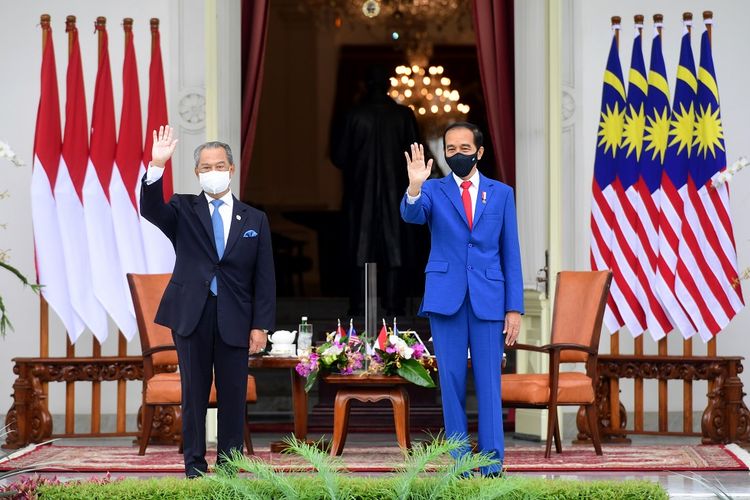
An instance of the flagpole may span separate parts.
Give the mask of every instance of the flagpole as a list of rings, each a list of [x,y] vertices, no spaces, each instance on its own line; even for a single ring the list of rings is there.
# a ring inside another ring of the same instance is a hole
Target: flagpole
[[[634,429],[637,431],[642,431],[644,427],[644,422],[643,418],[644,412],[644,398],[643,394],[644,388],[644,380],[638,377],[634,382]],[[644,352],[644,333],[634,338],[634,352],[636,356],[642,356]],[[645,19],[643,15],[635,15],[634,20],[638,27],[639,35],[642,36],[643,24]],[[653,19],[656,23],[656,14]]]
[[[668,429],[668,423],[667,419],[668,411],[668,387],[667,380],[659,380],[658,387],[659,422],[658,421],[659,430],[666,432]],[[663,14],[653,14],[653,21],[658,35],[662,37],[663,25]],[[658,354],[661,356],[668,356],[667,338],[663,337],[658,342]],[[638,381],[642,385],[644,380],[640,379]],[[643,415],[643,411],[636,414]],[[641,352],[636,354],[642,355],[642,347]],[[642,344],[642,335],[640,339]]]
[[[116,422],[116,429],[118,433],[126,431],[126,380],[118,380],[117,385],[117,399]],[[123,26],[125,42],[125,46],[128,47],[128,42],[133,36],[132,30],[133,22],[133,18],[123,18]],[[123,357],[127,356],[127,340],[123,334],[118,330],[118,356]]]
[[[703,17],[704,23],[708,36],[709,44],[712,44],[712,35],[713,13],[712,11],[703,11]],[[714,336],[707,342],[707,355],[714,357],[717,355],[717,351],[716,336]]]
[[[693,382],[691,380],[683,382],[683,405],[685,410],[689,409],[689,411],[683,411],[683,431],[688,432],[692,432],[693,424],[693,417],[692,413],[693,403]],[[689,358],[693,356],[693,350],[692,348],[693,338],[683,338],[683,356]],[[682,16],[683,22],[690,36],[692,33],[692,28],[693,14],[690,12],[684,12]]]
[[[95,434],[100,431],[101,392],[101,382],[93,381],[92,386],[91,417],[91,432]],[[103,35],[103,31],[106,27],[106,17],[100,16],[96,18],[95,27],[102,26],[101,30],[97,29],[97,48],[98,46],[97,60],[99,61],[102,53]],[[96,336],[92,336],[93,345],[92,348],[92,357],[97,358],[101,357],[101,344]]]
[[[49,305],[41,292],[39,293],[40,301],[40,357],[49,357]],[[44,53],[49,37],[51,18],[50,14],[42,14],[40,17],[40,24],[42,31],[42,53]],[[44,383],[44,392],[46,395],[47,383]],[[39,281],[37,276],[37,282]]]
[[[610,392],[609,396],[610,404],[610,418],[611,428],[616,429],[620,428],[619,397],[619,380],[615,379],[610,379],[610,383],[609,388]],[[610,337],[610,354],[615,356],[619,354],[620,339],[619,330],[612,333]],[[612,16],[611,21],[611,27],[620,26],[621,20],[620,16]],[[615,35],[619,53],[619,37],[621,29],[615,27]],[[639,16],[635,16],[636,22]],[[640,15],[641,21],[643,16]]]
[[[40,306],[40,357],[45,358],[49,357],[49,305],[40,290],[39,294]],[[42,29],[42,53],[44,53],[49,36],[51,17],[49,14],[42,14],[40,17],[40,25]],[[42,383],[42,392],[46,397],[48,394],[48,382]],[[48,410],[48,398],[44,397],[45,406]],[[37,284],[39,280],[37,274]],[[69,336],[66,333],[66,338]]]
[[[76,432],[74,423],[75,415],[75,382],[66,382],[66,399],[65,422],[65,432],[69,434]],[[66,18],[66,31],[68,35],[68,49],[69,57],[72,52],[73,42],[75,34],[76,24],[76,16],[68,15]],[[71,343],[70,336],[66,334],[66,358],[76,358],[75,345]]]

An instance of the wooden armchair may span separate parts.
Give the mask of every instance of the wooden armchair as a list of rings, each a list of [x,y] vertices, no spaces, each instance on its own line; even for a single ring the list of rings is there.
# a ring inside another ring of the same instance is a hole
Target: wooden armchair
[[[144,370],[143,381],[143,398],[142,405],[143,419],[141,429],[139,455],[144,455],[151,435],[154,415],[156,406],[181,405],[181,381],[179,372],[164,372],[165,367],[178,365],[177,353],[170,329],[153,322],[166,286],[171,278],[171,274],[128,274],[127,276],[134,306],[142,349]],[[248,375],[247,402],[257,401],[255,381],[253,375]],[[254,454],[249,427],[246,420],[244,441],[249,454]],[[209,400],[209,407],[216,407],[216,387],[212,384]]]
[[[602,455],[598,426],[598,413],[595,403],[595,396],[598,383],[597,360],[601,327],[611,279],[611,271],[575,272],[565,271],[558,274],[551,333],[551,343],[540,347],[522,344],[517,344],[511,348],[547,353],[549,357],[549,372],[540,374],[503,374],[501,381],[502,402],[505,407],[549,409],[545,458],[550,458],[553,435],[557,454],[562,451],[557,412],[557,406],[585,406],[588,424],[596,454]],[[586,372],[560,371],[561,363],[586,363]]]

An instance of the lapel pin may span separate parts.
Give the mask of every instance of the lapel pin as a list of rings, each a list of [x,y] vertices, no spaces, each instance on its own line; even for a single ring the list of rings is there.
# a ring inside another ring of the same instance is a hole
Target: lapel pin
[[[238,213],[236,216],[236,220],[239,220],[237,221],[241,220],[241,217]]]
[[[485,204],[486,204],[486,191],[482,191],[481,195],[482,203]]]

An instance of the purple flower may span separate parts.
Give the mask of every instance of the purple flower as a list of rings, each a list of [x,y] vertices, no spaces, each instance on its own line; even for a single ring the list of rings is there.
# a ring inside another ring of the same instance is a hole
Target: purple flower
[[[416,359],[422,358],[421,357],[423,356],[425,348],[423,344],[418,343],[413,346],[414,351],[412,356]]]
[[[394,346],[390,345],[386,347],[386,353],[391,354],[392,354],[397,352],[397,350]]]

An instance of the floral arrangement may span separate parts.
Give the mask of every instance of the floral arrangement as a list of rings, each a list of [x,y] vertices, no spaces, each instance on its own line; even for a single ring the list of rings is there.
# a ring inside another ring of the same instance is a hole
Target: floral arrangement
[[[436,387],[428,370],[436,370],[436,365],[434,360],[427,351],[425,346],[414,331],[399,332],[396,328],[395,331],[388,331],[386,340],[381,347],[375,347],[370,357],[370,373],[381,373],[385,375],[398,375],[417,385],[425,387]]]
[[[386,330],[385,324],[378,338],[373,345],[368,345],[364,338],[357,335],[352,325],[348,333],[343,330],[339,322],[337,330],[327,334],[325,343],[312,349],[311,353],[302,355],[295,369],[299,375],[306,378],[305,390],[309,392],[320,373],[336,373],[346,375],[352,375],[356,373],[363,375],[377,374],[401,376],[410,382],[423,387],[436,387],[429,370],[436,366],[416,332],[410,331]]]
[[[360,337],[356,335],[342,335],[338,332],[332,332],[327,335],[325,343],[320,346],[313,347],[311,353],[302,355],[295,369],[299,375],[307,378],[305,388],[306,392],[310,390],[320,372],[337,373],[350,375],[364,367],[366,350]]]

